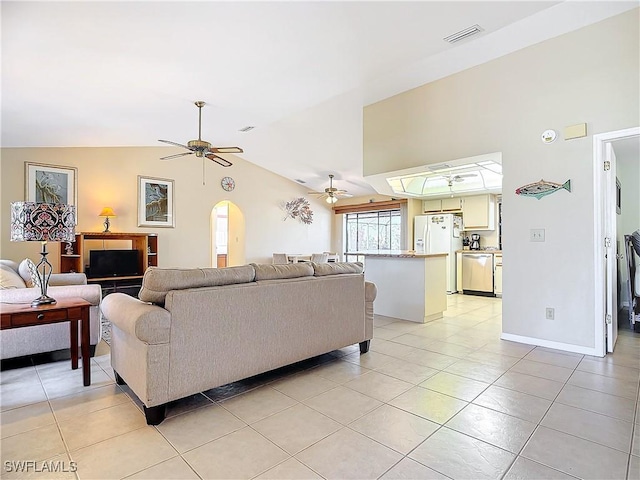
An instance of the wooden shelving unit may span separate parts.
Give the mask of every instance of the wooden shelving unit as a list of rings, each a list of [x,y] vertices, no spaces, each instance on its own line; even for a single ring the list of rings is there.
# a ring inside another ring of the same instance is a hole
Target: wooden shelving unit
[[[85,268],[89,262],[88,256],[85,252],[85,242],[89,240],[100,240],[105,241],[118,240],[131,241],[131,249],[139,251],[139,271],[143,273],[150,266],[158,266],[158,243],[157,234],[141,233],[119,233],[83,232],[76,234],[76,241],[72,244],[73,250],[73,254],[66,254],[65,243],[61,243],[60,254],[60,269],[61,273],[77,272],[85,273]]]

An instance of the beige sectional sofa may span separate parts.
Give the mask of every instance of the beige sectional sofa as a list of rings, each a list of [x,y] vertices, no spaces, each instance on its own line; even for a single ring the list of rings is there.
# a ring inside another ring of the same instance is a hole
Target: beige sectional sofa
[[[299,263],[287,265],[260,265],[256,264],[218,269],[173,269],[149,268],[145,273],[139,300],[122,294],[114,293],[103,299],[103,313],[112,323],[111,361],[118,383],[127,383],[144,404],[148,424],[159,424],[164,418],[166,404],[171,401],[357,343],[362,354],[366,352],[373,334],[373,304],[376,294],[375,285],[364,281],[362,263]]]
[[[4,330],[0,331],[0,359],[5,359],[70,349],[69,323],[63,322],[54,324]],[[101,287],[97,285],[88,285],[86,276],[82,273],[51,274],[48,290],[48,294],[55,299],[74,297],[80,297],[91,303],[90,312],[90,337],[91,351],[95,352],[95,348],[101,337],[100,307],[101,299]],[[7,303],[29,303],[40,295],[40,288],[29,288],[25,282],[29,282],[28,273],[15,262],[8,260],[0,260],[0,302]]]

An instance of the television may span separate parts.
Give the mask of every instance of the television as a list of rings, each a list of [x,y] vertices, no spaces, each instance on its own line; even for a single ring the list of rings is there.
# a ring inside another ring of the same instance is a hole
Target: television
[[[140,269],[139,254],[139,250],[90,250],[88,277],[94,278],[128,276],[136,276],[141,275]]]

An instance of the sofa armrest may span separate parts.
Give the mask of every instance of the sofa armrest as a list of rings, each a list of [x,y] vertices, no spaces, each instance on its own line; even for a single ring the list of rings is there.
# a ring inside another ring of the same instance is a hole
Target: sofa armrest
[[[50,286],[47,291],[47,294],[54,299],[60,299],[72,297],[79,297],[84,299],[94,306],[100,305],[102,294],[100,285],[68,285],[66,286]],[[40,288],[24,288],[0,290],[0,301],[6,303],[29,303],[40,295]]]
[[[87,285],[87,276],[83,273],[58,273],[56,274],[52,274],[49,280],[49,286],[55,286],[78,285]]]
[[[111,321],[117,328],[145,343],[154,345],[168,343],[170,338],[171,314],[163,308],[156,305],[143,302],[133,297],[120,293],[113,293],[105,297],[102,303],[102,310],[104,317]]]
[[[365,281],[365,302],[373,302],[377,296],[377,288],[375,284],[371,282]]]
[[[377,295],[377,288],[375,284],[371,282],[365,281],[365,336],[367,340],[373,338],[373,331],[374,309],[373,307],[374,301]]]

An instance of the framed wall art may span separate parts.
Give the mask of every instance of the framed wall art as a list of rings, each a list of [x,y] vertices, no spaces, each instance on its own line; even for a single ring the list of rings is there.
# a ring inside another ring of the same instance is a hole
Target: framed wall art
[[[175,227],[174,202],[174,180],[138,176],[138,226],[143,227],[167,227],[171,228]]]
[[[77,168],[71,167],[25,162],[25,201],[41,203],[57,203],[77,206]]]

